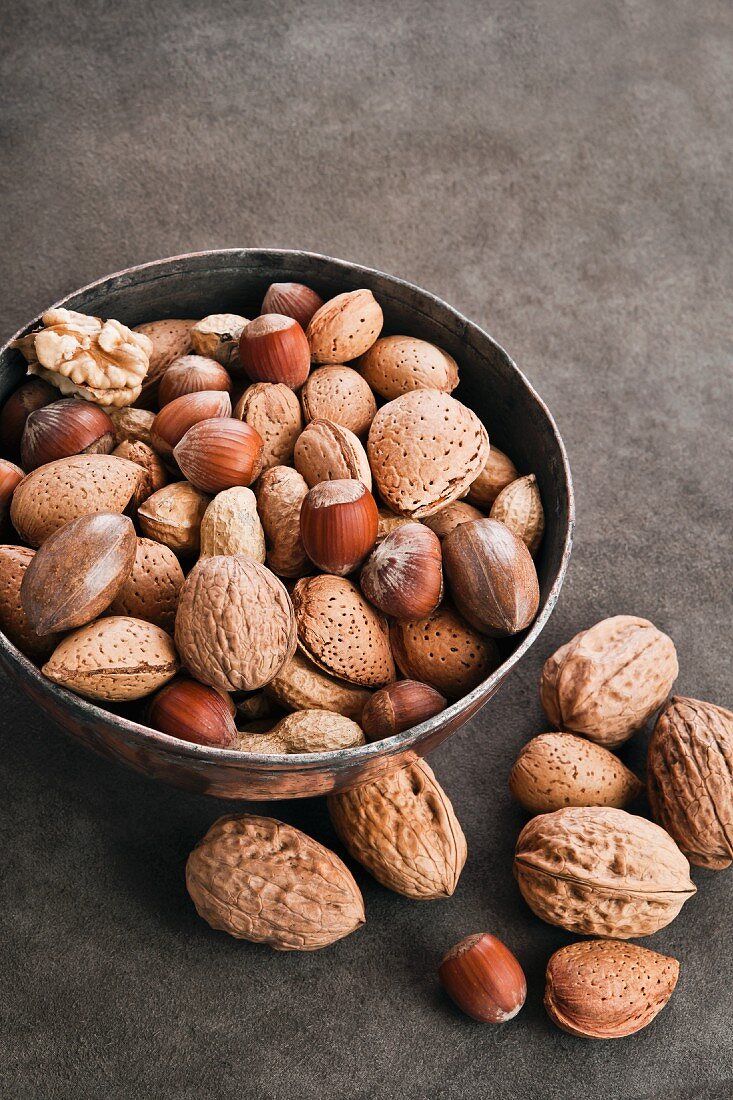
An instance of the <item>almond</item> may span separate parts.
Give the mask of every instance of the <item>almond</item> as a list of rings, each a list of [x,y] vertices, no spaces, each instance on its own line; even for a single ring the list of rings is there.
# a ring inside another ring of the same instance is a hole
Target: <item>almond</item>
[[[428,618],[412,622],[394,622],[390,629],[390,637],[395,661],[405,677],[427,683],[449,699],[456,699],[468,693],[500,666],[501,658],[495,642],[474,630],[445,602]]]
[[[509,785],[512,793],[525,809],[534,814],[550,812],[565,806],[610,806],[622,808],[639,796],[643,787],[638,778],[609,751],[581,737],[567,733],[546,733],[533,738],[522,750],[510,773]]]
[[[425,524],[442,540],[459,525],[473,520],[487,518],[478,509],[462,500],[453,502],[442,508],[433,515],[424,520]]]
[[[415,389],[435,389],[449,394],[455,389],[459,381],[457,364],[454,358],[438,347],[424,340],[406,336],[390,336],[379,338],[360,359],[357,365],[368,385],[383,398],[391,400]]]
[[[312,372],[301,390],[300,397],[306,421],[324,419],[346,428],[359,437],[366,435],[377,410],[374,394],[365,380],[357,371],[345,366],[324,366]]]
[[[312,362],[320,364],[342,364],[357,358],[369,349],[378,337],[383,323],[383,312],[369,289],[359,289],[338,295],[321,306],[312,317],[308,325],[306,334],[309,342]]]
[[[365,599],[354,584],[344,578],[322,574],[298,581],[292,594],[300,646],[316,665],[337,678],[366,687],[378,687],[396,678],[389,642],[387,622]]]
[[[483,466],[489,453],[488,434],[475,413],[447,394],[431,390],[415,390],[390,402],[379,410],[370,428],[367,449],[375,482],[383,502],[395,512],[419,519],[432,515],[462,494]]]
[[[326,420],[318,419],[308,424],[297,440],[294,450],[294,465],[310,487],[327,480],[358,479],[371,491],[372,477],[368,458],[357,436],[346,428]]]
[[[186,885],[198,913],[211,927],[224,931],[237,938],[266,944],[278,950],[312,950],[324,947],[356,930],[365,920],[362,897],[352,875],[336,855],[297,829],[276,820],[252,815],[232,815],[219,818],[189,856],[186,868]]]
[[[173,634],[178,599],[184,579],[183,571],[173,551],[166,546],[146,538],[137,538],[135,557],[131,572],[109,607],[109,613],[143,620],[153,623],[169,634]]]
[[[519,478],[519,473],[509,457],[492,444],[490,452],[483,467],[478,475],[471,483],[466,495],[468,502],[481,508],[489,508],[503,489],[511,483]]]
[[[20,537],[32,546],[37,547],[50,535],[71,520],[81,515],[124,511],[134,494],[142,475],[140,467],[125,459],[108,455],[81,455],[57,460],[39,468],[25,477],[15,490],[11,507],[11,520]]]
[[[116,702],[138,699],[151,693],[174,677],[179,667],[172,639],[164,631],[150,623],[126,616],[116,616],[100,619],[77,630],[60,643],[42,670],[49,679],[87,698]]]
[[[303,426],[300,404],[298,398],[290,387],[284,384],[263,382],[250,385],[236,404],[233,415],[257,431],[263,442],[262,469],[291,464],[295,444]]]
[[[49,657],[60,640],[60,635],[39,636],[29,622],[21,601],[20,594],[23,579],[29,565],[35,555],[35,551],[21,546],[1,545],[0,550],[0,628],[14,646],[33,661],[44,661]]]
[[[382,885],[417,900],[450,897],[454,892],[467,855],[466,840],[449,799],[438,783],[430,767],[421,759],[410,765],[394,770],[377,780],[328,797],[328,808],[335,830],[352,857],[364,865]]]
[[[268,695],[283,707],[290,710],[326,710],[341,714],[360,724],[363,709],[371,697],[370,691],[336,679],[319,669],[303,652],[297,651],[265,689]]]

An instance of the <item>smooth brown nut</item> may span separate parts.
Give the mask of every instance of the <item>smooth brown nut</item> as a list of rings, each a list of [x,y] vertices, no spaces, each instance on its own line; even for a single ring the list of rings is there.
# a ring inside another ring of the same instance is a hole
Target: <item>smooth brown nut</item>
[[[483,466],[489,453],[489,442],[486,430],[474,412],[448,395],[434,390],[415,390],[388,403],[380,409],[373,421],[369,433],[367,451],[376,486],[384,503],[395,512],[419,519],[432,515],[462,494]]]
[[[200,559],[188,575],[181,591],[175,627],[176,644],[182,661],[195,678],[222,691],[256,690],[269,682],[292,656],[296,643],[296,630],[292,604],[285,588],[270,570],[246,557],[240,555],[232,557],[219,556]]]
[[[523,829],[516,844],[514,872],[524,899],[539,918],[574,933],[626,939],[649,935],[670,923],[696,890],[690,878],[688,861],[668,834],[656,824],[613,807],[569,807],[533,818]]]
[[[383,313],[370,290],[359,289],[338,295],[325,303],[312,317],[307,328],[307,334],[312,362],[320,364],[342,364],[357,358],[369,349],[378,337],[383,324]]]
[[[278,466],[264,471],[258,480],[255,488],[258,509],[265,535],[267,549],[266,560],[268,567],[280,576],[295,578],[311,572],[312,566],[303,546],[300,531],[300,512],[303,500],[308,492],[308,485],[302,476],[293,468]]]
[[[115,702],[135,700],[150,694],[172,679],[178,670],[178,662],[172,639],[162,630],[151,623],[125,616],[102,617],[65,637],[41,670],[50,680],[84,697]]]
[[[0,459],[0,520],[4,520],[7,515],[15,488],[23,480],[25,473],[20,467],[9,461],[4,459]]]
[[[134,463],[111,455],[80,455],[54,461],[28,474],[17,486],[13,495],[10,514],[13,525],[22,539],[33,547],[39,547],[46,538],[65,524],[81,515],[108,512],[123,512],[133,497],[142,476],[141,468]]]
[[[294,318],[304,330],[316,311],[323,305],[323,300],[317,293],[305,285],[293,282],[272,283],[265,294],[261,309],[262,314],[279,314]]]
[[[606,619],[578,634],[545,662],[540,682],[540,698],[546,714],[552,724],[564,729],[580,733],[607,748],[617,747],[643,726],[664,701],[678,673],[676,650],[670,638],[645,619],[622,615]]]
[[[174,361],[184,355],[190,354],[193,350],[191,330],[196,322],[192,320],[166,319],[139,325],[133,330],[144,334],[152,341],[153,349],[149,357],[149,366],[137,404],[147,408],[156,401],[159,383],[167,367]]]
[[[495,638],[513,635],[529,626],[537,614],[540,597],[538,577],[532,558],[524,542],[498,520],[482,519],[460,524],[443,540],[442,547],[445,575],[455,603],[461,613],[476,629]]]
[[[154,493],[165,486],[168,482],[168,476],[163,462],[151,447],[140,441],[127,440],[119,444],[112,453],[116,456],[133,462],[140,467],[143,472],[132,500],[133,506],[138,507]]]
[[[259,517],[254,493],[246,487],[236,486],[217,494],[208,506],[201,521],[200,536],[200,557],[243,554],[260,563],[265,562],[265,536]]]
[[[141,536],[136,543],[135,559],[130,573],[109,607],[109,614],[126,616],[151,622],[172,636],[174,629],[176,612],[180,591],[184,581],[184,574],[174,553],[169,547]]]
[[[506,1022],[517,1015],[525,1003],[527,990],[526,977],[516,957],[501,941],[489,933],[477,933],[465,938],[448,951],[440,964],[439,975],[442,985],[455,1004],[466,1014],[479,1022],[497,1024]]]
[[[231,391],[231,379],[227,371],[217,360],[201,355],[185,355],[174,361],[165,371],[159,384],[158,393],[158,403],[161,408],[175,399],[190,393],[205,391]]]
[[[447,705],[447,700],[434,688],[427,684],[408,679],[398,681],[375,692],[364,707],[361,723],[367,740],[371,742],[393,736],[418,725],[441,712]]]
[[[552,955],[547,966],[544,1005],[551,1020],[562,1030],[579,1037],[595,1039],[615,1039],[634,1034],[650,1024],[671,998],[678,980],[679,961],[637,945],[602,939],[578,942],[561,948]]]
[[[208,315],[191,328],[191,338],[194,351],[200,355],[213,358],[228,370],[235,374],[241,373],[241,367],[239,363],[239,342],[242,332],[249,321],[240,315],[224,314]]]
[[[115,434],[114,439],[115,447],[124,442],[141,442],[149,447],[153,448],[150,432],[156,416],[151,410],[129,407],[107,410],[114,427]]]
[[[190,483],[203,492],[215,494],[236,486],[248,486],[259,476],[261,469],[263,442],[258,432],[247,424],[234,418],[215,418],[192,425],[174,449],[173,455],[181,471]]]
[[[377,410],[374,394],[365,380],[357,371],[345,366],[324,366],[312,372],[303,387],[300,396],[304,414],[307,422],[317,419],[324,419],[348,429],[360,438],[366,435]]]
[[[467,500],[472,504],[481,508],[489,508],[503,489],[521,476],[509,457],[493,445],[483,467],[478,475],[471,483],[466,495]]]
[[[233,417],[243,421],[258,432],[263,441],[262,470],[281,465],[288,465],[292,462],[295,443],[302,430],[303,425],[300,404],[297,397],[289,387],[283,384],[267,383],[255,383],[247,388],[235,406]]]
[[[352,478],[360,480],[371,492],[372,478],[368,458],[357,436],[346,428],[326,420],[318,419],[310,422],[297,440],[294,449],[294,466],[304,478],[310,488],[323,481]]]
[[[330,796],[327,801],[330,817],[338,836],[353,858],[362,863],[379,882],[398,893],[419,900],[450,897],[454,891],[466,860],[467,850],[465,838],[450,801],[427,764],[421,759],[405,767],[398,768],[370,783]]]
[[[295,390],[303,385],[310,370],[310,352],[305,332],[299,323],[291,317],[278,314],[264,314],[254,319],[244,329],[239,340],[239,358],[241,366],[252,381],[284,384]]]
[[[336,855],[297,829],[276,820],[252,815],[231,815],[218,819],[189,857],[186,868],[187,889],[200,916],[212,927],[238,938],[266,944],[278,950],[313,950],[325,947],[356,930],[365,922],[363,900],[352,875]]]
[[[390,629],[390,638],[395,661],[405,677],[427,683],[450,699],[458,699],[472,690],[501,665],[501,658],[495,642],[474,630],[445,602],[429,618],[411,622],[394,622]]]
[[[400,620],[413,620],[428,617],[437,607],[443,594],[442,562],[441,547],[437,536],[427,527],[419,523],[409,523],[398,527],[384,538],[372,552],[363,567],[360,576],[360,586],[366,598],[385,614]]]
[[[202,520],[211,498],[186,481],[171,483],[154,493],[139,506],[137,514],[141,529],[147,537],[163,544],[177,554],[191,556],[198,553],[200,545],[200,529]]]
[[[147,719],[152,727],[171,736],[200,745],[218,748],[236,748],[238,735],[231,709],[230,700],[215,689],[183,677],[174,681],[163,688],[153,697],[148,706]]]
[[[487,518],[479,510],[471,505],[460,500],[453,502],[442,508],[436,513],[423,521],[438,537],[441,541],[456,527],[471,520]]]
[[[367,602],[354,584],[344,578],[328,575],[300,579],[294,587],[293,597],[299,645],[316,665],[337,678],[366,687],[379,687],[395,679],[395,670],[390,648],[387,622]]]
[[[454,358],[435,345],[424,340],[406,336],[389,336],[380,338],[359,360],[358,368],[371,389],[387,400],[392,400],[408,392],[419,389],[431,389],[449,393],[455,389],[459,381],[457,364]]]
[[[715,870],[728,868],[733,860],[733,713],[723,708],[691,698],[673,697],[659,715],[650,741],[647,763],[648,794],[654,818],[668,831],[692,864]]]
[[[315,709],[297,710],[285,717],[269,732],[269,736],[281,743],[283,752],[291,754],[306,754],[341,750],[364,744],[364,733],[356,722],[342,715],[328,710]]]
[[[521,751],[510,773],[509,784],[512,793],[525,809],[534,814],[551,812],[566,806],[609,806],[622,808],[639,796],[643,788],[637,777],[615,756],[604,748],[576,735],[562,732],[542,734],[532,739]]]
[[[72,520],[47,538],[27,567],[21,589],[21,600],[29,622],[37,633],[43,635],[83,626],[99,616],[110,604],[130,574],[135,559],[136,541],[134,526],[129,518],[115,512],[81,516]]]
[[[177,445],[193,425],[214,418],[231,418],[231,401],[228,393],[221,391],[201,391],[184,395],[169,402],[156,416],[150,430],[151,445],[164,458],[169,459]]]
[[[545,525],[543,507],[535,475],[528,475],[513,482],[499,493],[491,508],[490,517],[503,523],[526,544],[532,556],[537,553],[543,536]]]
[[[21,601],[20,592],[25,573],[36,552],[24,547],[8,545],[0,545],[0,628],[14,646],[33,661],[44,661],[49,657],[60,640],[60,635],[39,636],[29,622]]]
[[[287,710],[326,710],[341,714],[357,723],[361,724],[362,713],[371,695],[369,691],[333,678],[319,668],[302,652],[297,651],[265,688],[266,694]]]
[[[48,462],[78,454],[107,454],[112,451],[114,443],[114,424],[103,409],[86,401],[70,398],[51,403],[30,413],[27,419],[21,442],[21,460],[24,470],[29,472]]]
[[[0,439],[3,451],[13,459],[19,458],[21,441],[27,418],[32,412],[57,400],[59,392],[52,386],[36,376],[27,379],[6,400],[0,412]]]
[[[323,481],[310,489],[301,506],[300,519],[301,538],[307,554],[317,567],[327,573],[344,576],[354,571],[373,548],[377,536],[378,520],[377,506],[371,494],[362,482],[352,479]]]

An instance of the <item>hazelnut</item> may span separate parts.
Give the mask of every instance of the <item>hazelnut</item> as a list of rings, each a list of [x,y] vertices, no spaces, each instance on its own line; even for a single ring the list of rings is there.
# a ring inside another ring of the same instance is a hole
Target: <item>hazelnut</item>
[[[291,317],[278,314],[265,314],[255,319],[244,329],[240,338],[239,351],[240,362],[247,375],[255,382],[283,383],[296,390],[306,381],[310,368],[310,353],[307,339],[301,325]]]
[[[5,402],[0,413],[0,437],[4,451],[12,457],[19,457],[21,440],[27,418],[32,412],[57,400],[58,391],[42,379],[34,377],[26,380]]]
[[[16,487],[24,477],[24,471],[13,463],[4,459],[0,459],[0,519],[4,519],[8,511],[13,494]]]
[[[475,629],[494,637],[510,636],[530,625],[537,613],[540,595],[537,575],[533,561],[525,543],[498,520],[482,519],[462,524],[453,530],[443,541],[443,557],[446,575],[454,600],[460,612]]]
[[[364,595],[384,613],[399,620],[415,620],[429,616],[439,604],[443,590],[441,545],[437,535],[421,523],[407,523],[398,527],[385,537],[369,556],[361,572],[360,583]]]
[[[489,933],[478,933],[465,938],[447,952],[439,968],[440,981],[450,997],[459,1008],[470,1017],[482,1023],[504,1023],[516,1016],[524,1005],[527,991],[525,974],[515,956],[501,941]]]
[[[152,699],[148,708],[148,722],[153,728],[174,737],[204,746],[220,748],[236,747],[237,731],[233,716],[234,707],[229,697],[216,689],[190,679],[179,679],[161,689]]]
[[[375,544],[378,524],[377,508],[371,493],[361,482],[351,478],[321,482],[310,490],[302,503],[300,515],[301,538],[307,554],[317,567],[327,573],[344,576],[356,569]]]
[[[21,443],[21,462],[25,470],[29,471],[54,460],[80,454],[109,454],[114,447],[114,425],[107,413],[101,408],[86,401],[69,398],[46,405],[30,413],[26,421]]]
[[[173,455],[182,472],[189,482],[201,491],[214,494],[236,486],[248,486],[260,474],[263,442],[258,432],[247,424],[234,418],[214,418],[192,425],[174,449]]]
[[[150,429],[151,446],[165,459],[170,459],[174,449],[189,429],[196,423],[218,417],[229,418],[232,410],[229,394],[223,391],[201,391],[183,395],[167,403],[155,417]]]
[[[231,392],[231,379],[224,367],[214,359],[199,355],[186,355],[178,358],[167,368],[160,382],[158,390],[158,401],[161,408],[176,398],[191,393],[206,391],[216,391]]]
[[[376,741],[405,731],[425,721],[439,713],[447,706],[447,700],[434,688],[427,684],[412,680],[401,680],[378,690],[371,696],[362,713],[361,725],[368,741]]]
[[[290,282],[271,284],[263,298],[261,314],[278,314],[294,318],[304,330],[316,311],[323,305],[323,299],[314,291],[301,283]]]

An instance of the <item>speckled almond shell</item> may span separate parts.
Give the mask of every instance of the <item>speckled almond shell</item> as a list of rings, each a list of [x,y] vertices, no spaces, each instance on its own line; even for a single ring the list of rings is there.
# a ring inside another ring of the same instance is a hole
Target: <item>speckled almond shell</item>
[[[235,406],[233,415],[255,429],[263,439],[262,470],[279,465],[289,465],[292,461],[295,443],[303,428],[303,421],[300,404],[297,396],[290,387],[280,383],[263,383],[250,385]]]
[[[363,376],[373,390],[386,400],[392,400],[408,392],[419,389],[430,389],[450,393],[457,387],[459,379],[457,363],[454,358],[435,345],[424,340],[406,336],[390,336],[380,338],[360,359],[357,365]]]
[[[335,830],[352,857],[364,865],[379,882],[398,893],[419,900],[450,897],[454,892],[467,855],[466,840],[450,801],[426,762],[419,760],[408,766],[391,772],[376,781],[328,797],[328,808]]]
[[[316,665],[337,678],[366,687],[379,687],[393,680],[395,675],[386,620],[368,603],[354,584],[344,578],[322,574],[297,581],[293,594],[299,645]]]
[[[432,515],[462,494],[485,464],[489,454],[489,440],[486,430],[474,413],[449,395],[431,390],[415,390],[390,402],[379,410],[370,428],[367,451],[375,482],[383,502],[395,512],[418,519]]]
[[[49,657],[63,635],[55,634],[41,636],[31,627],[20,599],[20,590],[26,569],[35,555],[35,551],[29,548],[12,545],[1,545],[0,550],[0,629],[20,651],[33,660],[42,662]]]
[[[308,424],[296,442],[294,450],[294,465],[310,488],[325,480],[356,479],[361,481],[368,489],[372,489],[372,476],[368,458],[357,436],[346,428],[326,420],[318,419]]]
[[[381,308],[370,290],[360,289],[340,294],[328,301],[318,309],[309,322],[306,333],[311,351],[312,362],[319,364],[342,364],[355,359],[367,351],[378,337],[383,324],[383,316]]]
[[[723,708],[691,698],[674,697],[658,716],[649,747],[647,765],[648,792],[654,818],[667,830],[693,864],[715,870],[728,868],[733,860],[733,713]]]
[[[267,694],[283,707],[292,710],[322,709],[341,714],[359,723],[365,706],[371,697],[370,691],[336,679],[317,667],[305,654],[297,650],[289,661],[266,687]]]
[[[533,557],[539,548],[544,532],[544,513],[539,490],[535,475],[528,475],[513,482],[501,491],[492,505],[489,517],[504,523],[516,535],[523,540]]]
[[[176,644],[182,661],[192,675],[201,682],[226,692],[242,690],[253,691],[267,684],[290,658],[295,650],[296,636],[293,608],[287,591],[274,574],[264,566],[242,555],[202,558],[188,574],[180,595],[175,630]]]
[[[325,419],[348,429],[358,436],[365,436],[377,411],[375,398],[370,387],[358,371],[346,366],[324,366],[312,372],[301,390],[300,397],[306,421]]]
[[[356,930],[365,922],[363,899],[351,873],[336,855],[299,830],[277,820],[253,815],[232,815],[219,818],[192,852],[186,866],[186,886],[200,916],[211,926],[238,938],[266,944],[278,950],[313,950],[323,948]]]
[[[477,632],[464,621],[450,605],[444,603],[428,618],[412,622],[393,622],[390,628],[390,638],[395,661],[405,677],[429,684],[449,699],[456,699],[470,692],[499,666],[501,659],[496,643],[491,639]]]
[[[575,1036],[596,1039],[614,1039],[634,1034],[648,1025],[666,1005],[673,993],[679,976],[679,963],[674,959],[642,947],[610,940],[593,940],[574,943],[561,948],[552,955],[547,965],[544,1004],[550,1019],[561,1029]]]
[[[184,574],[174,552],[164,545],[140,536],[137,540],[135,559],[131,573],[110,606],[109,613],[113,615],[122,615],[151,622],[172,636],[174,629],[176,612],[180,590],[184,581]]]
[[[366,743],[362,728],[354,721],[345,716],[323,709],[303,709],[285,716],[268,734],[282,741],[288,753],[313,753],[341,750]]]
[[[582,734],[607,748],[617,747],[644,725],[665,699],[679,672],[674,642],[647,620],[631,616],[620,615],[603,620],[587,630],[578,634],[548,659],[543,668],[540,683],[540,698],[547,717],[553,725]]]
[[[668,834],[656,824],[620,809],[601,807],[570,807],[533,818],[523,829],[516,844],[514,871],[521,892],[533,912],[543,920],[574,933],[626,939],[649,935],[670,923],[696,889],[690,878],[688,861]]]
[[[264,472],[257,481],[255,488],[258,509],[266,540],[266,561],[269,568],[279,576],[295,578],[311,572],[313,567],[305,552],[300,533],[300,513],[302,502],[308,492],[308,486],[301,474],[291,467],[278,466]]]
[[[175,359],[193,352],[191,330],[196,321],[180,319],[166,319],[146,323],[136,326],[133,331],[143,333],[153,342],[153,351],[149,358],[149,369],[143,384],[141,395],[137,403],[146,406],[154,402],[161,377],[167,368]]]
[[[49,679],[87,698],[111,701],[126,701],[138,699],[150,694],[173,678],[179,667],[172,639],[160,627],[125,615],[100,619],[73,632],[60,643],[42,670]]]
[[[525,809],[534,814],[551,812],[566,806],[611,806],[622,808],[639,795],[643,789],[640,780],[615,756],[604,748],[574,734],[559,732],[540,734],[524,746],[510,773],[509,784],[512,793]]]
[[[37,548],[51,534],[68,522],[82,515],[124,511],[130,501],[143,474],[139,466],[123,458],[100,454],[96,455],[79,455],[54,461],[39,468],[25,477],[15,489],[11,505],[11,520],[20,537],[32,546]]]

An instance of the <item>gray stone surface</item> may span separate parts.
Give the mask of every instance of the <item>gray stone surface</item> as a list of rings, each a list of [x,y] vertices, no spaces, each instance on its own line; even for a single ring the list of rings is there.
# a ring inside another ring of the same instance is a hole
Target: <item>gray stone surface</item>
[[[615,611],[648,615],[675,637],[680,657],[679,691],[730,706],[731,514],[730,228],[731,6],[726,0],[609,2],[317,3],[18,3],[4,5],[1,334],[6,335],[59,295],[110,270],[177,252],[224,245],[276,245],[313,249],[389,270],[432,289],[489,329],[510,350],[554,410],[569,449],[578,497],[577,546],[560,605],[539,644],[494,702],[432,758],[464,824],[471,854],[457,893],[450,902],[416,904],[389,894],[358,871],[369,917],[365,929],[322,954],[280,956],[212,932],[196,918],[183,888],[183,860],[223,806],[159,786],[86,754],[3,683],[2,816],[3,1029],[0,1092],[7,1097],[362,1097],[723,1098],[733,1095],[733,963],[729,949],[733,874],[693,872],[700,891],[671,926],[646,942],[681,959],[682,979],[671,1005],[648,1030],[622,1043],[585,1043],[555,1031],[542,1013],[542,974],[549,953],[572,938],[535,920],[519,898],[510,870],[513,841],[524,819],[506,792],[506,773],[519,746],[544,726],[535,686],[543,657],[575,631]],[[497,1029],[471,1024],[445,1003],[434,970],[448,945],[477,929],[491,929],[512,945],[528,972],[528,1006],[513,1024]],[[335,843],[321,801],[268,807],[327,843]],[[641,768],[645,736],[621,754]]]

